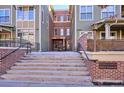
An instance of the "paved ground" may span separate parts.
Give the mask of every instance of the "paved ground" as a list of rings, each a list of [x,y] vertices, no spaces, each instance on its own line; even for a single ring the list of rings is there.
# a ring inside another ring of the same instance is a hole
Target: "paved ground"
[[[0,80],[0,87],[84,87],[85,86],[85,87],[91,87],[91,86],[88,85],[83,85],[83,84],[80,85],[79,83],[78,85],[73,85],[71,84],[70,86],[69,84],[63,84],[63,85],[62,84],[61,85],[60,84],[42,84],[37,82],[27,82],[27,81],[12,81],[12,80]],[[93,86],[92,87],[93,87]]]

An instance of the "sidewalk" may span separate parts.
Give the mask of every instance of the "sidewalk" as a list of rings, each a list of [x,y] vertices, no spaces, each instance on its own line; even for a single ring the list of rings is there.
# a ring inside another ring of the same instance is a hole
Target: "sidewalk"
[[[70,84],[57,84],[43,83],[45,84],[41,83],[35,82],[21,81],[9,80],[0,80],[0,87],[90,87],[91,85],[90,86],[87,84],[88,85],[84,84],[86,85],[80,84],[76,85]]]

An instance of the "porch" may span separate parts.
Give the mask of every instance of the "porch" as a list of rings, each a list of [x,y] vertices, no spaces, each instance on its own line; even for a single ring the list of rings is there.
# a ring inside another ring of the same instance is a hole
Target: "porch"
[[[97,45],[94,45],[94,40],[90,39],[88,39],[87,42],[87,51],[93,51],[91,52],[96,51],[124,51],[124,39],[115,39],[103,40],[97,39],[95,43]]]

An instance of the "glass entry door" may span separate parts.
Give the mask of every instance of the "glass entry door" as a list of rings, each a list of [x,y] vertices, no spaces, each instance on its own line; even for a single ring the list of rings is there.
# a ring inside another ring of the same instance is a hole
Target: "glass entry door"
[[[63,51],[64,50],[63,41],[62,39],[56,39],[58,40],[53,40],[53,51]]]

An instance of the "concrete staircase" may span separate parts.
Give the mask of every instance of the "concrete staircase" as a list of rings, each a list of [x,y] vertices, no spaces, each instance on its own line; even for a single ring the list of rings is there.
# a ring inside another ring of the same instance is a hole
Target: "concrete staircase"
[[[7,71],[7,74],[0,76],[6,80],[26,81],[33,82],[39,82],[42,84],[52,84],[53,86],[57,84],[61,85],[65,85],[72,86],[70,85],[81,86],[90,86],[94,85],[91,82],[91,78],[88,71],[86,66],[81,57],[79,53],[75,52],[32,52],[32,53],[26,56],[21,58],[21,59],[17,64],[16,62],[15,66],[11,67],[11,70]]]

